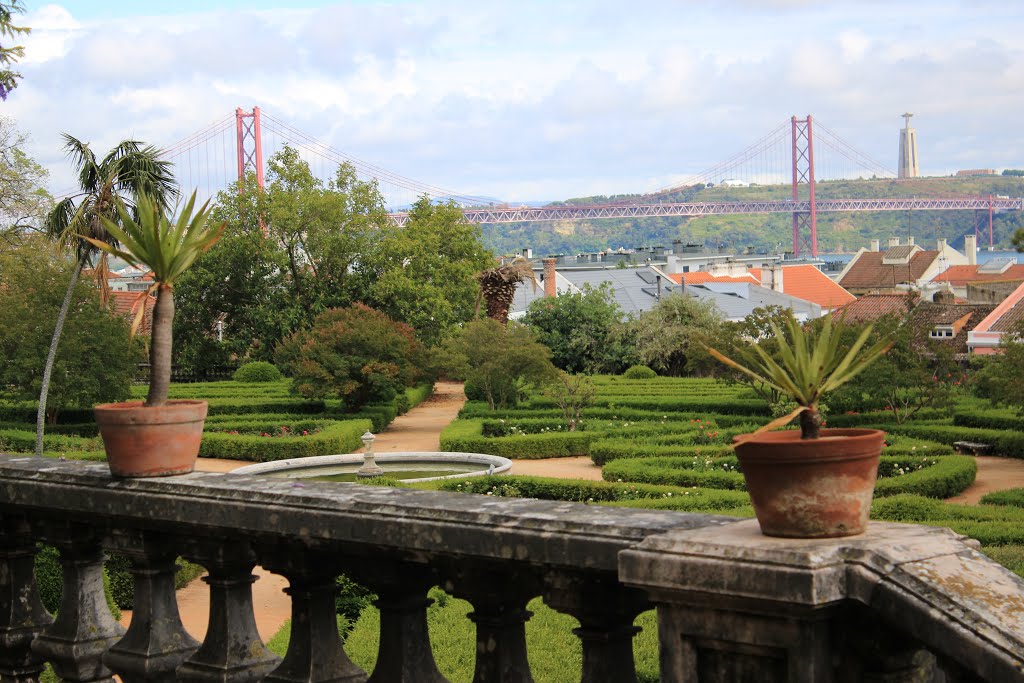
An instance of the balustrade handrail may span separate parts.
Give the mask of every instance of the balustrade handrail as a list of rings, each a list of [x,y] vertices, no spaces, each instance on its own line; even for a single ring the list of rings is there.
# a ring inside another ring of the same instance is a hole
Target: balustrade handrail
[[[867,535],[852,539],[797,541],[761,537],[755,521],[722,516],[235,475],[207,473],[152,479],[114,480],[105,465],[23,456],[0,456],[0,679],[34,681],[45,658],[63,678],[79,681],[140,680],[224,681],[366,681],[368,676],[348,660],[338,639],[334,610],[334,576],[344,571],[376,591],[381,612],[380,654],[370,681],[443,683],[430,653],[425,614],[427,589],[436,584],[473,603],[477,635],[476,681],[531,681],[525,641],[526,603],[540,594],[550,606],[579,619],[584,681],[636,681],[632,650],[634,616],[653,605],[658,607],[662,681],[699,680],[727,673],[764,680],[831,680],[837,671],[889,676],[888,680],[957,680],[971,676],[994,681],[1024,680],[1024,581],[977,553],[947,529],[875,523]],[[289,579],[295,627],[284,661],[267,651],[254,627],[250,572],[257,563]],[[180,555],[198,561],[209,570],[211,605],[208,632],[201,646],[181,628],[173,589],[174,561]],[[137,602],[128,634],[114,624],[102,601],[102,547],[133,559]],[[31,595],[32,558],[37,539],[59,547],[64,574],[62,604],[54,623]]]

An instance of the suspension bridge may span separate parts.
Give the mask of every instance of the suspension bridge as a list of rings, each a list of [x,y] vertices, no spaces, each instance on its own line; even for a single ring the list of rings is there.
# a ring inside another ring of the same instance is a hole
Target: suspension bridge
[[[992,214],[998,210],[1023,210],[1024,199],[992,196],[972,197],[865,199],[818,198],[816,185],[819,179],[869,178],[896,179],[897,173],[864,154],[809,115],[804,118],[793,117],[745,149],[722,162],[675,185],[629,199],[598,204],[513,207],[490,198],[469,195],[420,182],[350,156],[256,107],[249,111],[240,109],[164,149],[163,156],[174,163],[176,177],[183,187],[197,189],[208,198],[253,174],[261,189],[265,184],[265,161],[287,145],[296,150],[315,176],[328,183],[341,163],[349,163],[362,180],[375,179],[394,220],[399,226],[408,222],[408,213],[402,210],[424,195],[436,200],[452,200],[461,206],[467,222],[502,223],[610,218],[689,217],[741,214],[791,214],[794,255],[818,256],[817,221],[818,213],[941,210],[988,212],[990,245],[992,241]],[[789,186],[788,198],[750,201],[678,201],[679,196],[698,187],[728,184]]]

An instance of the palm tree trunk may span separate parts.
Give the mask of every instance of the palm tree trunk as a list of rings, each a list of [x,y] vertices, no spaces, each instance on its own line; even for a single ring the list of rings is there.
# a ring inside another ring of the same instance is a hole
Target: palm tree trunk
[[[171,372],[172,338],[172,331],[174,312],[173,290],[169,285],[161,284],[158,289],[157,300],[153,313],[151,344],[150,349],[150,382],[145,406],[152,407],[165,405],[168,397]]]
[[[84,258],[79,258],[70,280],[57,319],[44,369],[37,412],[36,425],[36,432],[35,455],[41,456],[43,451],[43,441],[46,412],[46,407],[52,372],[59,343],[70,304],[79,276],[84,265]]]

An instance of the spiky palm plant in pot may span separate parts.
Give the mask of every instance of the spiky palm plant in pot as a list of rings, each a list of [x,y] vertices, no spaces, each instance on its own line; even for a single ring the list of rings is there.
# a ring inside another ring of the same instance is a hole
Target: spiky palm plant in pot
[[[178,277],[220,238],[225,226],[209,224],[208,201],[195,210],[196,196],[194,192],[174,221],[168,217],[159,202],[144,194],[137,199],[137,218],[121,203],[117,208],[120,224],[104,217],[104,228],[120,243],[121,248],[87,236],[82,237],[97,248],[151,274],[154,282],[147,291],[140,293],[132,328],[134,336],[143,320],[146,297],[155,294],[150,351],[150,384],[145,402],[105,404],[96,407],[96,415],[112,472],[117,476],[163,476],[193,471],[207,409],[206,401],[168,401],[171,371],[173,318],[174,314],[173,286]]]
[[[819,404],[824,395],[849,381],[890,349],[892,343],[885,338],[868,347],[872,327],[864,328],[848,348],[843,345],[845,325],[827,316],[817,330],[801,324],[790,315],[783,329],[772,323],[772,330],[780,346],[774,356],[754,344],[749,362],[744,365],[709,347],[709,353],[736,370],[789,396],[797,405],[797,409],[751,433],[736,437],[735,448],[762,531],[767,535],[797,537],[833,537],[860,534],[866,529],[881,450],[884,442],[884,431],[864,429],[823,429]],[[772,431],[800,418],[800,430]]]

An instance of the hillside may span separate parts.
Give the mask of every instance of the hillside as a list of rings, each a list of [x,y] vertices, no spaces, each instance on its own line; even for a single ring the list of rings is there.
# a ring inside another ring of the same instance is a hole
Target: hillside
[[[486,243],[498,253],[509,254],[530,246],[536,254],[589,252],[612,248],[659,244],[670,246],[673,240],[724,246],[738,250],[749,248],[759,251],[791,248],[792,222],[787,214],[635,219],[609,219],[490,225],[482,226]],[[949,239],[954,247],[962,247],[963,235],[974,231],[976,219],[984,234],[979,244],[987,244],[988,212],[958,211],[920,211],[823,214],[818,215],[819,248],[823,252],[854,251],[871,240],[911,234],[925,244],[941,237]],[[867,198],[936,197],[1005,195],[1013,197],[1024,197],[1024,178],[1009,176],[934,177],[905,180],[847,180],[818,182],[816,190],[818,198]],[[663,201],[742,201],[789,198],[791,191],[788,185],[771,186],[694,188],[666,197]],[[1010,240],[1015,231],[1024,226],[1023,212],[1003,212],[994,216],[994,239],[997,247],[1010,248]],[[566,199],[565,204],[605,203],[639,197],[625,195]]]

